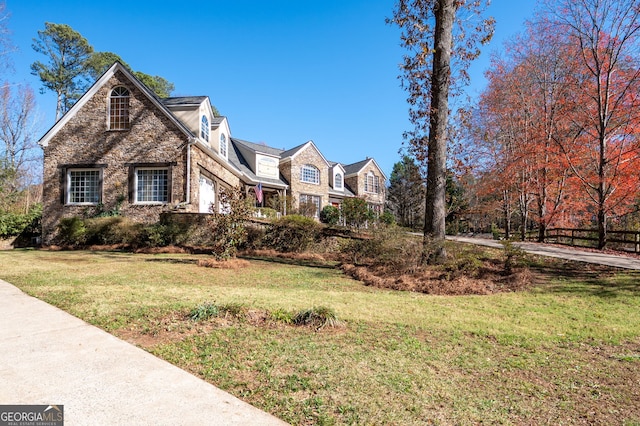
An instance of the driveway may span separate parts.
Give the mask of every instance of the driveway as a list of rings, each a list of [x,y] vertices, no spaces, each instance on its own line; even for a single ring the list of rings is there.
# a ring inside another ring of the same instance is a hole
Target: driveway
[[[616,254],[595,252],[573,248],[567,248],[531,242],[515,242],[513,244],[527,252],[532,254],[582,262],[635,270],[640,270],[640,259]],[[503,248],[502,244],[498,241],[482,238],[451,236],[447,236],[447,240],[498,248]]]

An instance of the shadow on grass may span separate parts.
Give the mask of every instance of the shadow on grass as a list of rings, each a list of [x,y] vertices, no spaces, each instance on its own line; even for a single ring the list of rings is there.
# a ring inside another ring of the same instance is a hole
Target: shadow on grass
[[[237,256],[242,259],[251,260],[262,261],[274,263],[291,265],[308,267],[330,269],[336,269],[337,263],[332,263],[325,261],[321,260],[305,259],[287,258],[274,256],[265,256],[245,255]]]
[[[592,296],[606,298],[613,298],[621,296],[640,296],[640,271],[633,271],[614,267],[553,259],[544,259],[536,262],[531,268],[540,279],[538,290],[551,293]]]
[[[181,264],[197,264],[199,260],[195,259],[183,258],[170,258],[166,257],[168,258],[149,258],[144,260],[147,262],[158,262],[162,263]]]

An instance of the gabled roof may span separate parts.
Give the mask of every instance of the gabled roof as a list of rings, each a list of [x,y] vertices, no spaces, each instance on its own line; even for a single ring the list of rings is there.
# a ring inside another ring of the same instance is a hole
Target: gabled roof
[[[112,77],[119,71],[123,73],[128,80],[138,89],[160,110],[188,137],[194,137],[193,133],[179,120],[173,114],[149,88],[138,80],[130,71],[119,62],[115,62],[91,87],[43,136],[39,141],[40,146],[46,147],[51,139],[56,135],[58,131],[64,127],[77,113],[108,81]]]
[[[335,169],[336,166],[340,167],[346,175],[346,171],[344,165],[340,164],[342,163],[331,161],[329,161],[330,167]]]
[[[311,140],[284,152],[281,153],[281,159],[292,159],[298,155],[302,151],[308,147],[312,147],[320,156],[325,163],[326,163],[328,167],[331,167],[330,163],[326,159],[324,156]]]
[[[239,139],[235,138],[232,138],[234,143],[237,143],[242,145],[248,149],[257,153],[261,153],[269,155],[279,157],[279,159],[284,151],[283,150],[271,147],[264,144],[259,144]]]
[[[228,152],[228,161],[241,171],[245,177],[249,179],[252,183],[256,184],[260,182],[269,187],[287,188],[288,184],[282,175],[280,174],[278,179],[259,177],[252,171],[247,161],[244,157],[238,145],[243,144],[257,145],[246,141],[242,141],[235,138],[230,138],[231,142]]]
[[[372,162],[382,175],[385,180],[386,176],[382,169],[373,158],[367,158],[367,159],[354,163],[344,166],[345,175],[348,176],[360,173],[368,164]]]

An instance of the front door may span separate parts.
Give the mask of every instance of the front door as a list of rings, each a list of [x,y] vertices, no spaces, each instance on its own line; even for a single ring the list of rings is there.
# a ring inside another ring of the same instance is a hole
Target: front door
[[[199,183],[199,213],[211,213],[215,212],[215,191],[214,182],[210,179],[201,175]]]

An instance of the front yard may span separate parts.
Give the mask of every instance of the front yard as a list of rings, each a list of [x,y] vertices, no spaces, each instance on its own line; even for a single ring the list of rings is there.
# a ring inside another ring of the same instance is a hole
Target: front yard
[[[82,251],[70,252],[13,250],[0,252],[0,278],[111,333],[140,346],[252,404],[294,424],[613,424],[640,425],[640,274],[547,261],[531,276],[535,283],[529,290],[481,296],[437,296],[367,287],[326,264],[313,267],[284,263],[275,259],[250,260],[248,266],[237,269],[202,268],[195,263],[206,256],[179,254],[136,254]],[[343,326],[318,328],[292,325],[288,320],[297,312],[323,306],[335,311]],[[221,308],[217,317],[195,321],[189,315],[207,302]]]

